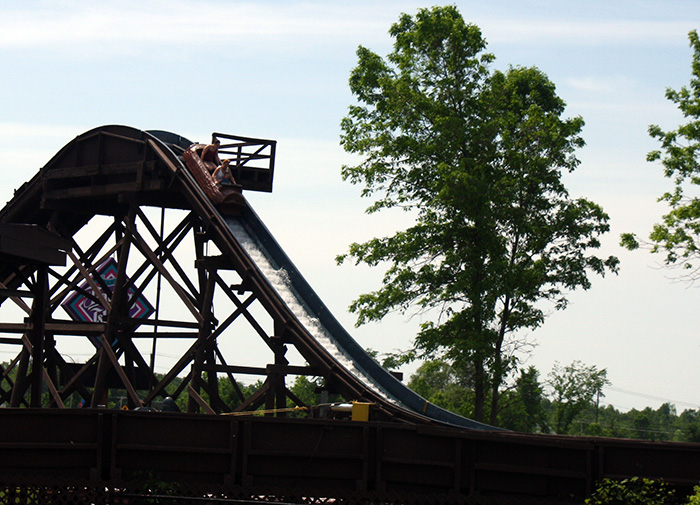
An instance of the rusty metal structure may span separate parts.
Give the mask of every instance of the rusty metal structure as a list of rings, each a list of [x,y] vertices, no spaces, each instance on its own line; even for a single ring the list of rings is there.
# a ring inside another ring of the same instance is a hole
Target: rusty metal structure
[[[192,141],[171,133],[108,124],[75,137],[21,188],[0,212],[0,363],[0,449],[0,498],[25,484],[67,496],[67,489],[100,490],[94,503],[121,503],[143,473],[191,487],[188,496],[231,497],[271,496],[296,502],[435,503],[519,503],[582,498],[600,477],[649,476],[687,487],[700,480],[700,448],[694,445],[648,444],[512,434],[457,416],[425,401],[370,358],[333,317],[243,197],[234,205],[216,206],[182,160]],[[274,141],[214,133],[242,191],[272,191],[276,145]],[[352,411],[357,404],[369,409],[364,423],[335,418],[326,398],[338,394]],[[319,377],[318,406],[307,404],[289,389],[297,376]],[[159,412],[166,397],[186,399],[183,413]],[[257,387],[240,388],[240,377],[258,378]],[[288,418],[289,409],[303,409],[303,418]],[[126,411],[114,410],[115,393]],[[684,470],[674,468],[670,461],[684,461]]]

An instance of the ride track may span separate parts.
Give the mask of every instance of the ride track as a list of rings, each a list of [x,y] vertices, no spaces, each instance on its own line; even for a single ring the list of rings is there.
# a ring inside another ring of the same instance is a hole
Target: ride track
[[[587,495],[598,478],[640,476],[665,479],[686,488],[700,481],[700,449],[692,444],[655,444],[605,439],[581,439],[508,433],[443,410],[414,393],[367,355],[330,313],[243,197],[237,205],[216,208],[182,158],[192,142],[172,133],[110,125],[90,130],[68,143],[0,210],[0,350],[14,357],[0,371],[0,403],[11,408],[0,410],[0,471],[10,490],[18,482],[46,485],[88,482],[93,490],[130,482],[145,472],[167,481],[217,487],[237,496],[263,495],[348,498],[354,500],[461,502],[486,503],[488,499],[545,501]],[[221,156],[231,158],[232,174],[244,191],[272,191],[276,142],[214,133],[222,141]],[[370,408],[367,423],[338,419],[332,408],[307,405],[288,388],[291,378],[302,375],[322,378],[321,399],[334,395]],[[187,413],[143,412],[170,396],[187,398]],[[250,353],[242,335],[251,335],[267,349],[268,363],[242,364]],[[243,374],[262,377],[257,390],[245,396],[235,379]],[[127,412],[106,409],[112,391],[125,390]],[[85,362],[72,363],[76,342],[88,350]],[[164,343],[182,353],[159,364]],[[305,418],[288,418],[288,403],[307,410]],[[234,398],[221,396],[221,381],[228,382]],[[268,417],[252,417],[262,408]],[[68,409],[72,403],[91,408]]]

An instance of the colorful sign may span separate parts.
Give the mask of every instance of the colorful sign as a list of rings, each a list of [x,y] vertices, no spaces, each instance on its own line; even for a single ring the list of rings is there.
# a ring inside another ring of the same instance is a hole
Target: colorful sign
[[[98,301],[79,292],[75,292],[66,299],[61,305],[73,320],[77,321],[102,323],[106,321],[107,311]],[[106,298],[110,300],[116,282],[117,272],[117,263],[111,256],[96,269],[110,293],[105,294],[100,283],[96,283]],[[129,317],[139,319],[147,319],[155,310],[142,294],[132,304],[129,311]],[[88,283],[84,282],[80,286],[82,290],[94,295],[94,291]],[[129,288],[128,297],[131,302],[135,291],[134,288]]]

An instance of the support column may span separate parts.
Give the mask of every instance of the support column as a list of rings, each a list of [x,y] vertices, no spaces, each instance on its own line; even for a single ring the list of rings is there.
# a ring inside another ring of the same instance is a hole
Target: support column
[[[20,407],[28,384],[27,372],[29,365],[30,353],[24,346],[20,352],[19,362],[17,366],[17,371],[13,388],[10,400],[10,407]]]
[[[43,380],[45,326],[48,301],[48,266],[42,265],[36,270],[35,294],[30,318],[32,323],[32,330],[29,334],[29,338],[32,347],[31,354],[32,361],[30,406],[34,408],[41,408],[41,401]]]
[[[286,382],[285,384],[286,375],[283,370],[289,363],[285,356],[287,350],[282,335],[284,331],[284,327],[275,320],[274,328],[275,336],[271,337],[269,342],[274,355],[274,361],[276,373],[270,378],[272,383],[272,388],[270,392],[270,402],[276,410],[282,409],[286,408]],[[277,416],[284,417],[287,413],[278,411]]]
[[[215,281],[212,275],[208,275],[203,266],[199,271],[200,278],[200,282],[205,282],[205,286],[200,286],[200,290],[203,294],[200,309],[203,321],[200,325],[198,340],[204,340],[208,338],[212,331],[215,324],[212,309]],[[206,352],[212,348],[210,347],[217,344],[215,342],[201,344],[196,351],[192,367],[191,386],[198,395],[200,391],[202,383],[202,369],[207,355],[213,356],[214,352]],[[195,399],[191,395],[188,401],[187,412],[193,413],[199,411],[199,406]],[[215,371],[210,371],[209,374],[215,375]],[[218,384],[215,393],[218,397]],[[209,391],[210,399],[213,391]],[[211,381],[209,381],[210,388],[211,390]]]
[[[109,392],[107,377],[110,369],[119,366],[118,362],[113,362],[116,358],[107,354],[112,352],[111,346],[113,342],[118,342],[122,328],[122,321],[124,314],[128,314],[129,306],[127,292],[125,288],[126,280],[126,270],[131,242],[126,235],[117,254],[117,275],[111,297],[111,309],[107,316],[105,332],[100,339],[102,346],[99,351],[99,358],[91,407],[108,404]],[[127,215],[124,219],[128,226],[133,223],[135,214],[134,204],[132,204]],[[131,385],[124,383],[125,389],[129,390]],[[116,229],[114,237],[119,238]],[[126,335],[120,338],[127,338]],[[110,349],[105,348],[110,345]]]

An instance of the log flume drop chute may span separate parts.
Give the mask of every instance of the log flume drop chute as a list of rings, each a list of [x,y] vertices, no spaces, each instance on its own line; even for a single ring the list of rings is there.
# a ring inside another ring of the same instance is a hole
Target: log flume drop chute
[[[18,189],[0,214],[0,225],[40,229],[64,243],[52,253],[63,257],[64,265],[38,262],[9,252],[0,270],[4,304],[22,308],[31,324],[3,321],[0,330],[11,335],[0,343],[17,352],[9,361],[19,377],[6,387],[0,402],[13,406],[108,405],[112,389],[126,390],[123,403],[129,408],[154,408],[167,396],[186,397],[189,412],[222,413],[265,410],[283,416],[290,405],[306,409],[308,416],[334,416],[332,409],[313,409],[290,391],[291,378],[302,375],[320,378],[318,404],[330,403],[327,398],[369,405],[369,419],[409,423],[446,424],[482,430],[496,429],[451,413],[424,400],[376,363],[339,324],[270,233],[243,195],[245,191],[271,191],[276,147],[275,141],[214,133],[211,139],[220,141],[219,157],[230,159],[236,185],[223,190],[215,185],[200,155],[204,145],[167,131],[146,131],[110,124],[79,135],[56,154],[31,180]],[[241,322],[246,322],[271,354],[263,364],[237,362],[248,350],[235,348]],[[171,340],[189,344],[165,368],[157,363],[158,352]],[[63,341],[84,336],[84,362],[62,354]],[[246,395],[240,387],[238,377],[259,377],[260,388]],[[230,381],[234,392],[231,398],[221,398],[219,381]],[[163,225],[165,213],[177,212],[179,223]],[[180,250],[187,248],[195,257],[179,260]],[[98,216],[105,224],[87,233]],[[172,317],[163,314],[175,304],[180,307]],[[14,234],[31,242],[31,236],[15,229]],[[170,291],[169,303],[163,302],[165,287]],[[230,309],[222,314],[222,298]],[[0,236],[2,245],[12,238]],[[164,230],[173,225],[169,237]]]

